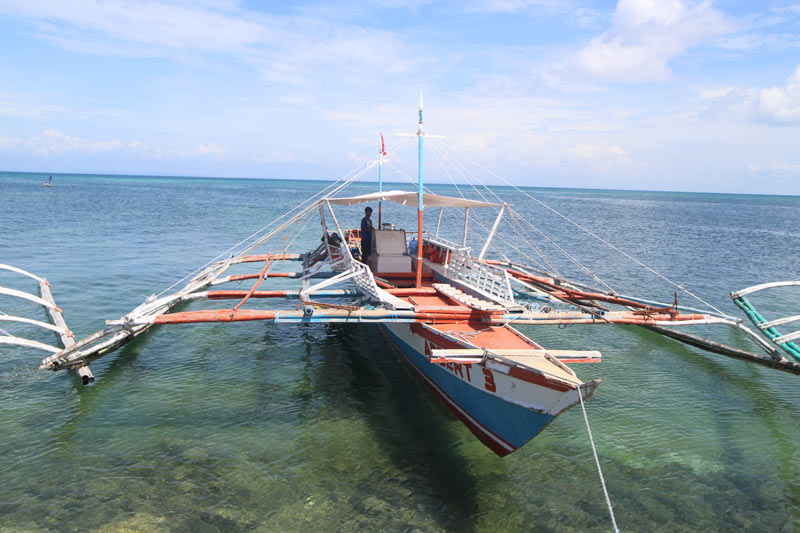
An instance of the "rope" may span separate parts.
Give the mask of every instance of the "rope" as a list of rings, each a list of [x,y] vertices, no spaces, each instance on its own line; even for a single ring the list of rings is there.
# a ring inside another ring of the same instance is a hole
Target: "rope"
[[[612,292],[616,292],[609,285],[576,258],[567,252],[553,240],[526,219],[523,219],[526,223],[582,270],[602,285]],[[489,201],[485,196],[478,191],[467,176],[468,173],[474,180],[480,184],[501,203],[505,201],[481,181],[478,177],[459,161],[451,160],[445,153],[443,155],[464,180],[472,186],[484,201]],[[556,274],[560,275],[555,267],[544,255],[535,244],[532,238],[528,235],[528,244],[536,248],[541,257],[551,266]],[[445,144],[442,148],[447,148],[458,154],[454,149],[450,148]],[[513,210],[508,206],[509,214]],[[436,155],[436,150],[431,151]],[[450,180],[455,184],[451,176]],[[445,168],[445,172],[449,175]]]
[[[619,529],[616,522],[614,513],[600,464],[597,452],[585,407],[580,385],[577,388],[580,401],[581,407],[586,425],[594,457],[605,498],[609,511],[614,532],[619,533]]]
[[[649,271],[663,280],[696,299],[702,303],[720,314],[725,314],[713,305],[687,289],[683,286],[673,281],[646,264],[632,256],[577,222],[566,216],[512,183],[508,180],[486,168],[450,146],[447,148],[491,175],[501,180],[502,182],[528,197],[543,207],[575,226],[632,261]]]
[[[544,266],[535,259],[522,251],[520,247],[513,244],[507,240],[498,232],[494,237],[503,242],[519,254],[523,256],[544,270],[548,270]],[[431,147],[431,152],[462,198],[467,198],[451,175],[436,150]],[[552,267],[556,274],[559,272],[555,268],[528,236],[529,240],[524,240],[525,243],[531,245],[548,264]],[[463,218],[462,214],[458,211],[452,212],[448,210],[448,217],[457,219],[457,222],[461,222]],[[476,213],[471,219],[488,232],[488,228]],[[414,183],[413,178],[400,171],[406,178],[409,182]],[[485,202],[489,200],[476,189],[476,191]],[[489,190],[494,194],[502,204],[504,202],[501,198]],[[468,179],[460,172],[459,172],[466,181],[471,184]],[[433,192],[426,185],[424,189],[429,192]],[[516,229],[513,225],[509,224],[516,233]],[[509,206],[508,212],[511,216],[511,210]]]
[[[544,233],[537,227],[528,220],[520,216],[519,219],[541,235],[547,241],[571,261],[592,278],[594,279],[612,293],[616,293],[616,291],[589,268],[582,263],[578,259],[568,252],[552,239]]]
[[[357,311],[361,309],[361,307],[357,306],[338,304],[309,300],[299,297],[296,307],[297,310],[302,305],[310,305],[314,307],[325,308],[329,308],[349,311],[350,313]]]
[[[230,316],[232,318],[235,313],[240,309],[243,304],[247,302],[249,298],[253,295],[263,280],[268,271],[271,264],[272,255],[268,253],[263,269],[262,269],[256,282],[247,294],[233,309]]]
[[[257,237],[271,227],[298,210],[309,210],[314,208],[314,200],[324,196],[331,196],[341,191],[363,175],[369,170],[378,164],[378,157],[359,165],[345,174],[337,180],[331,183],[315,194],[301,202],[264,226],[254,232],[215,257],[160,292],[157,296],[160,296],[201,271],[223,257],[252,240],[256,241],[255,248],[265,243],[259,242]],[[389,150],[389,154],[392,154],[410,142],[409,140],[402,140]]]

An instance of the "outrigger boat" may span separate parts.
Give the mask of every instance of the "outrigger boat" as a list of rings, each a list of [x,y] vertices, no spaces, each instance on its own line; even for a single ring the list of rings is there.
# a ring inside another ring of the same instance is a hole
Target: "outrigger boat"
[[[592,397],[601,380],[581,381],[569,364],[601,362],[599,351],[548,350],[516,329],[516,325],[560,324],[623,324],[640,326],[709,351],[800,374],[800,352],[784,354],[737,319],[715,310],[701,310],[678,305],[677,296],[672,304],[621,295],[608,288],[599,289],[564,278],[557,271],[532,262],[513,261],[491,249],[503,221],[528,235],[524,225],[529,223],[487,186],[481,199],[445,196],[426,191],[423,181],[423,144],[425,137],[420,99],[418,138],[418,178],[416,191],[383,190],[382,168],[388,156],[382,138],[379,156],[351,175],[339,180],[166,290],[151,297],[120,319],[107,321],[105,329],[76,342],[70,332],[44,278],[4,264],[0,268],[31,277],[41,289],[38,296],[0,287],[0,294],[27,299],[47,309],[49,323],[1,314],[0,320],[26,323],[56,332],[60,346],[53,346],[9,334],[0,336],[0,343],[19,345],[51,352],[39,368],[54,370],[76,369],[85,385],[95,380],[88,365],[157,325],[261,320],[279,324],[344,323],[356,325],[377,324],[411,367],[486,446],[502,457],[524,445],[564,411]],[[728,324],[744,332],[768,353],[766,357],[671,329],[671,325]],[[362,242],[360,228],[343,228],[334,208],[378,203],[378,229],[374,229],[369,250]],[[408,232],[382,220],[384,201],[417,209],[417,232]],[[479,251],[466,245],[472,210],[497,212]],[[342,195],[343,189],[377,165],[379,179],[377,192],[354,196]],[[291,251],[292,244],[313,217],[321,224],[319,245],[313,250]],[[463,213],[463,238],[440,235],[443,212]],[[238,302],[231,307],[186,310],[186,306],[226,300]],[[439,208],[436,228],[423,228],[424,209]],[[249,290],[223,290],[219,285],[253,281]],[[261,289],[272,280],[283,284],[294,279],[295,288]],[[254,263],[261,266],[259,272],[231,273]],[[258,299],[275,303],[270,309],[253,305]],[[285,264],[298,266],[289,272],[276,267]],[[280,236],[293,237],[286,246]],[[776,322],[761,324],[768,330]]]

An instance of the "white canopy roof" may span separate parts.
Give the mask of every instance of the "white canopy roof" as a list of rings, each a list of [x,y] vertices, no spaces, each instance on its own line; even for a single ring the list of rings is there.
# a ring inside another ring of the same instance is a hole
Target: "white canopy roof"
[[[418,206],[418,193],[396,190],[392,191],[387,191],[371,193],[352,197],[332,198],[327,199],[331,204],[340,205],[351,205],[368,202],[387,201],[395,202],[403,205]],[[482,207],[500,207],[501,204],[471,200],[462,198],[450,197],[428,193],[423,193],[423,200],[424,207],[461,207],[465,208]]]

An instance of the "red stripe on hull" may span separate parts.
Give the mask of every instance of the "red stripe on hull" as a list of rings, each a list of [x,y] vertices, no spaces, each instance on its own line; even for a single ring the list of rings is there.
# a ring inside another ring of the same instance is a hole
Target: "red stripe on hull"
[[[513,377],[520,380],[560,392],[565,392],[576,387],[558,380],[551,379],[542,374],[519,366],[507,365],[510,369],[509,374]],[[411,331],[429,341],[434,342],[442,348],[447,349],[457,349],[464,348],[464,345],[454,342],[427,329],[420,324],[411,324]]]
[[[559,381],[550,379],[539,373],[517,366],[511,366],[509,374],[516,379],[537,385],[553,390],[564,392],[575,389],[575,387]]]

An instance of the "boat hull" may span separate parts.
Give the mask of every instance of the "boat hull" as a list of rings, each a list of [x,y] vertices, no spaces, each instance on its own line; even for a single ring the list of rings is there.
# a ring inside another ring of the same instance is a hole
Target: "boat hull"
[[[486,363],[463,364],[459,363],[431,363],[427,354],[431,349],[440,348],[436,338],[427,338],[410,324],[395,323],[382,325],[385,334],[419,376],[441,397],[446,404],[484,444],[500,456],[504,456],[521,447],[543,430],[559,413],[580,401],[577,389],[579,382],[572,386],[561,383],[535,383],[531,376],[524,380],[506,373],[501,365]],[[583,388],[584,396],[589,395],[595,390],[593,386],[590,390]]]

